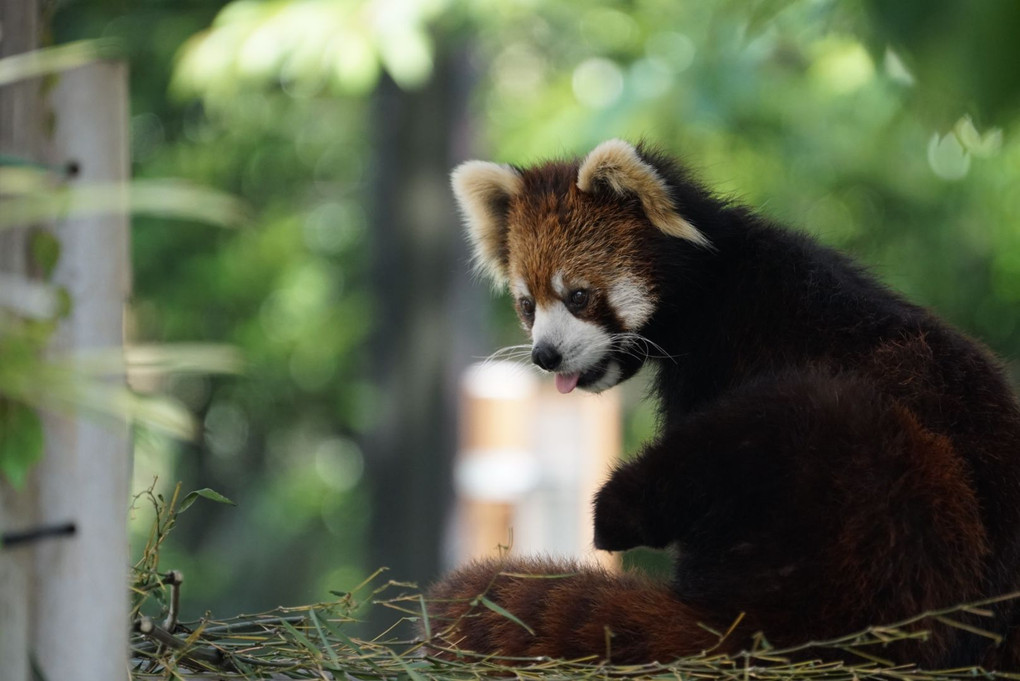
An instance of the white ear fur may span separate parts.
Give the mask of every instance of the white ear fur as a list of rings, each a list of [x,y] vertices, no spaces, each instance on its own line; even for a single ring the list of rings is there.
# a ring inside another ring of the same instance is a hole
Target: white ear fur
[[[464,217],[467,234],[472,246],[477,267],[499,285],[505,285],[508,279],[505,260],[505,244],[507,224],[506,212],[509,201],[522,190],[522,180],[520,174],[510,166],[481,161],[467,161],[455,168],[451,175],[451,183],[456,200]]]
[[[679,214],[670,196],[669,189],[665,181],[651,165],[642,160],[634,147],[623,140],[613,139],[602,143],[590,152],[580,164],[577,185],[581,191],[590,192],[598,182],[604,183],[618,194],[632,193],[639,197],[646,215],[652,224],[666,234],[691,241],[704,246],[711,245],[704,234]]]

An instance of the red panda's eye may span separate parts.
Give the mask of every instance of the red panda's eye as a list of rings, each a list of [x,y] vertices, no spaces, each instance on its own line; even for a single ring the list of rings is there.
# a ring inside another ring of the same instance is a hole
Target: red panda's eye
[[[569,303],[571,307],[576,310],[583,309],[587,304],[589,300],[589,292],[584,289],[579,289],[572,292],[569,297]]]
[[[528,298],[521,298],[518,302],[519,309],[522,316],[527,319],[533,318],[534,313],[534,303],[532,299]]]

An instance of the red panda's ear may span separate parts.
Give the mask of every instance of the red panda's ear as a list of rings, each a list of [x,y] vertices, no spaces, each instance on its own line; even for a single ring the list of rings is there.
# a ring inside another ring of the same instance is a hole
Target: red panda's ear
[[[670,195],[669,186],[655,168],[643,160],[633,146],[623,140],[613,139],[600,144],[585,157],[579,168],[577,186],[582,192],[590,192],[598,185],[604,185],[618,194],[633,194],[640,198],[645,214],[653,225],[666,234],[707,246],[709,242],[704,234],[678,213]]]
[[[451,181],[455,197],[465,220],[467,234],[472,245],[477,266],[499,286],[505,285],[508,280],[506,245],[507,233],[507,216],[510,200],[522,190],[522,179],[519,173],[510,166],[480,161],[468,161],[460,165],[452,172]]]

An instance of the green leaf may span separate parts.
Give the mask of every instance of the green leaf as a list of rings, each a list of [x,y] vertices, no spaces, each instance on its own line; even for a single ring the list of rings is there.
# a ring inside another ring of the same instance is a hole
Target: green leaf
[[[38,229],[31,232],[29,246],[31,257],[34,263],[42,272],[45,279],[50,279],[59,259],[61,248],[61,244],[55,235],[47,230]]]
[[[5,399],[0,399],[0,473],[16,488],[20,488],[24,483],[31,468],[41,457],[43,452],[44,438],[41,420],[35,410],[21,403]]]
[[[219,493],[209,488],[203,488],[203,489],[192,491],[185,496],[180,505],[177,512],[181,513],[191,506],[199,497],[205,498],[218,503],[222,503],[236,506],[236,503]]]
[[[53,47],[35,50],[0,59],[0,86],[23,80],[34,78],[75,68],[99,59],[110,56],[117,51],[117,44],[109,40],[84,40]]]
[[[330,661],[334,668],[340,668],[340,661],[336,653],[331,644],[330,640],[325,634],[319,620],[314,608],[308,610],[308,614],[317,632],[324,649],[329,657]]]
[[[992,128],[982,135],[974,125],[972,119],[968,116],[964,116],[958,121],[953,130],[962,146],[968,151],[979,157],[989,157],[998,153],[1002,145],[1002,128]]]
[[[937,176],[945,180],[954,181],[959,180],[966,176],[970,168],[971,158],[969,153],[960,142],[957,136],[951,132],[941,137],[938,133],[934,133],[928,145],[928,160],[931,168]]]
[[[425,600],[423,594],[418,594],[418,599],[422,614],[422,622],[424,630],[424,637],[426,641],[430,640],[432,637],[430,620]]]
[[[424,677],[416,671],[406,662],[404,658],[398,655],[396,651],[389,649],[388,651],[395,661],[403,670],[412,681],[425,681]]]
[[[72,297],[70,293],[66,287],[61,286],[56,289],[57,303],[57,319],[65,319],[70,316],[74,305]]]
[[[17,196],[4,201],[4,209],[0,216],[0,230],[14,228],[35,222],[104,215],[142,214],[173,219],[196,221],[226,227],[237,227],[249,219],[247,208],[235,196],[183,181],[182,180],[136,180],[130,183],[97,183],[72,187],[67,187]]]
[[[305,649],[314,660],[318,661],[322,660],[322,656],[316,646],[302,633],[285,619],[279,621],[280,626],[287,630],[293,638],[295,643]],[[327,642],[326,647],[333,653]]]
[[[480,596],[479,599],[480,603],[491,610],[517,624],[533,635],[535,634],[534,630],[514,615],[501,606],[484,596]]]

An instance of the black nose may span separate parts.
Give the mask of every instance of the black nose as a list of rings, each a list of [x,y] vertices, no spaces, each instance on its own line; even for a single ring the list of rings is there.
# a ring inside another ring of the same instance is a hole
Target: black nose
[[[532,355],[532,359],[535,364],[541,368],[548,371],[553,371],[561,364],[562,356],[556,348],[547,344],[542,344],[533,348]]]

